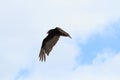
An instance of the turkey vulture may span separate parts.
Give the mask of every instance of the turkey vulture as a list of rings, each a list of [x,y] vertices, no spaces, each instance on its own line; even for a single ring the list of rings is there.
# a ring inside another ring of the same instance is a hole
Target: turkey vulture
[[[48,56],[53,47],[57,42],[58,41],[60,36],[63,36],[71,38],[71,36],[66,32],[60,28],[59,27],[55,27],[57,28],[51,29],[46,33],[48,33],[47,37],[43,40],[40,53],[39,52],[39,57],[41,61],[46,61],[46,54]]]

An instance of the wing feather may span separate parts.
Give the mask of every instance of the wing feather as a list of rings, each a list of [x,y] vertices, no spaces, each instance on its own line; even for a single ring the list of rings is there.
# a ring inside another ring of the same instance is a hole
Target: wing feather
[[[41,61],[46,61],[45,51],[44,48],[41,48],[41,50],[39,56]]]
[[[59,35],[55,35],[54,37],[47,42],[46,41],[45,48],[45,52],[48,56],[53,47],[57,42],[58,41],[60,36]]]
[[[56,35],[54,36],[48,40],[46,42],[44,39],[43,43],[43,47],[42,45],[41,50],[40,52],[39,55],[41,61],[46,61],[46,53],[48,56],[50,52],[55,44],[56,44],[59,39],[60,35]]]

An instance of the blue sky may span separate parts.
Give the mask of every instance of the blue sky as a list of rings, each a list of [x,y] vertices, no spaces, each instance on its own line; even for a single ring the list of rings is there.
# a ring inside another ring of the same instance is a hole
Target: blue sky
[[[119,44],[120,46],[119,40],[120,42],[120,36],[119,32],[120,28],[120,24],[119,21],[114,23],[107,26],[109,27],[106,31],[106,33],[104,33],[104,36],[99,34],[96,34],[92,36],[88,39],[87,43],[83,44],[79,42],[77,43],[78,45],[78,47],[79,45],[82,51],[82,54],[78,56],[78,62],[81,64],[92,64],[92,60],[96,57],[97,54],[96,53],[100,52],[105,49],[107,49],[112,50],[112,51],[117,53],[117,51],[118,53],[120,49]]]
[[[119,0],[94,0],[88,1],[90,0],[28,0],[5,0],[0,2],[0,37],[1,35],[0,43],[1,41],[0,50],[0,76],[0,80],[119,80],[120,78],[119,73],[120,75],[120,50],[119,46],[120,36],[120,13],[119,8],[120,10]],[[60,27],[72,35],[72,39],[61,37],[60,39],[47,58],[47,60],[45,63],[39,62],[38,56],[42,41],[47,34],[46,33],[49,29],[57,27],[56,26]]]

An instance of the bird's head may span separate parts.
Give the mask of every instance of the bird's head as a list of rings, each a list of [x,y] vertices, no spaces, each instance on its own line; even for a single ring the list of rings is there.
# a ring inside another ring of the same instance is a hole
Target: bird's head
[[[48,31],[47,34],[50,34],[54,31],[52,29]]]

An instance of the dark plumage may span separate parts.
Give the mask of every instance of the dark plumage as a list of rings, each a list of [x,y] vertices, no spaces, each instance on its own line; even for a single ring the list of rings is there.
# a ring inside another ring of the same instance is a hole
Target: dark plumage
[[[70,37],[71,39],[71,36],[66,32],[60,28],[58,27],[54,28],[56,29],[52,29],[48,31],[48,33],[47,37],[43,40],[40,53],[39,52],[39,57],[41,61],[46,61],[46,53],[48,56],[53,47],[57,42],[58,41],[60,36]]]

